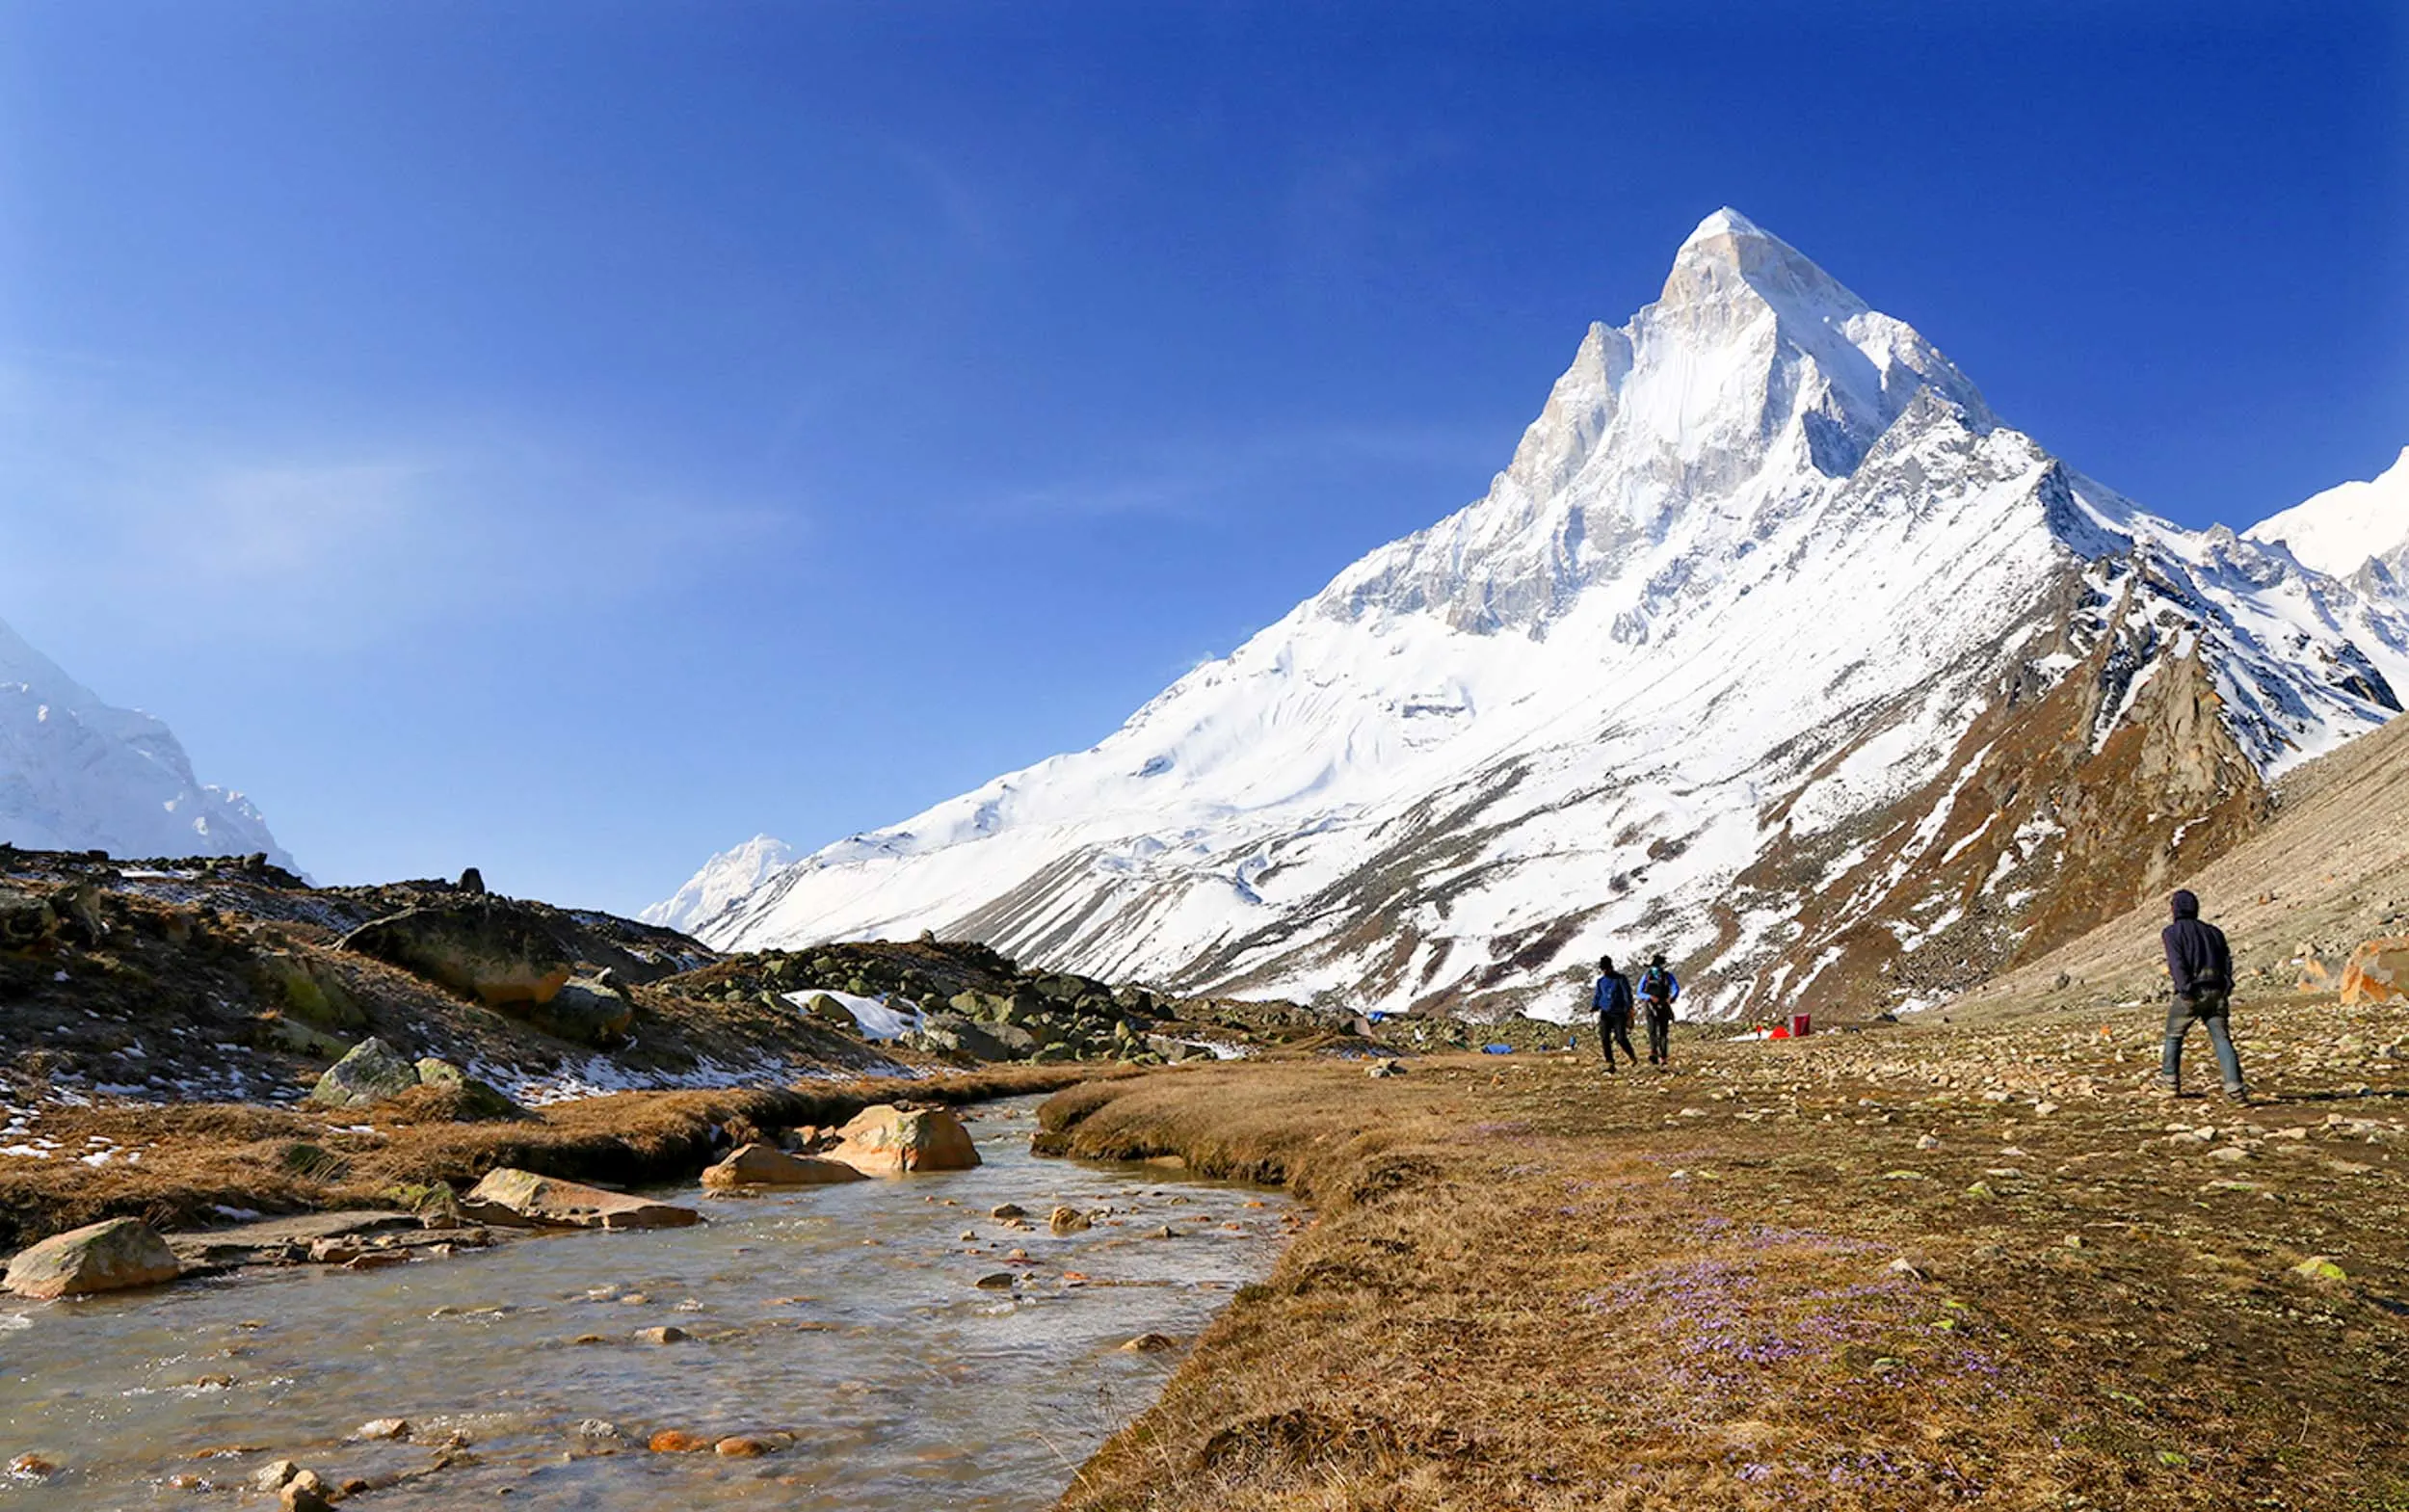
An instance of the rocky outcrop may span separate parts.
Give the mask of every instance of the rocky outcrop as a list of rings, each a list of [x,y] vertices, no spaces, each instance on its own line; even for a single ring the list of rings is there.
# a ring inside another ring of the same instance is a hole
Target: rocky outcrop
[[[532,913],[491,896],[463,895],[452,900],[407,909],[356,929],[342,941],[342,948],[364,954],[477,998],[496,1009],[516,1004],[548,1004],[572,978],[575,964],[562,944]]]
[[[331,1107],[343,1108],[365,1106],[395,1098],[420,1084],[420,1069],[375,1037],[361,1042],[321,1076],[309,1095],[310,1101]]]
[[[887,1103],[866,1108],[839,1131],[840,1142],[827,1156],[871,1176],[896,1176],[916,1172],[972,1169],[982,1162],[966,1130],[955,1114],[941,1108],[906,1110]]]
[[[10,1262],[4,1285],[9,1293],[27,1298],[49,1299],[155,1285],[175,1279],[182,1268],[164,1238],[140,1219],[117,1218],[61,1233],[24,1250]]]
[[[2341,992],[2342,1003],[2351,1005],[2409,1001],[2409,937],[2391,937],[2368,941],[2355,950],[2343,970]]]
[[[840,1160],[792,1154],[765,1143],[746,1143],[702,1174],[702,1182],[707,1188],[726,1189],[749,1185],[802,1186],[843,1183],[867,1180],[865,1173]]]
[[[701,1220],[697,1210],[543,1176],[525,1170],[504,1167],[489,1173],[459,1204],[462,1215],[474,1221],[506,1226],[627,1230],[692,1226]]]

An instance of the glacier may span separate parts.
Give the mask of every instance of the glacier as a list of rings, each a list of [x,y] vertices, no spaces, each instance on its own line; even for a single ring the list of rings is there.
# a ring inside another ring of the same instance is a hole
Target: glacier
[[[0,841],[26,849],[104,850],[119,858],[266,855],[276,865],[297,870],[256,809],[239,793],[198,783],[184,749],[167,726],[148,714],[111,705],[0,622]]]
[[[1619,328],[1594,325],[1484,498],[1366,556],[1238,650],[1181,677],[1105,739],[781,865],[690,921],[700,939],[734,950],[936,930],[1046,965],[1182,991],[1406,1010],[1573,1012],[1595,956],[1665,951],[1710,1014],[1761,1014],[1846,992],[1856,1003],[1914,1007],[2035,947],[2126,896],[2246,828],[2270,777],[2392,717],[2409,676],[2409,621],[2401,607],[2232,530],[2185,531],[2078,472],[1994,414],[1972,381],[1910,326],[1870,306],[1789,245],[1728,208],[1707,218],[1679,249],[1659,298]],[[678,898],[722,897],[723,856]]]

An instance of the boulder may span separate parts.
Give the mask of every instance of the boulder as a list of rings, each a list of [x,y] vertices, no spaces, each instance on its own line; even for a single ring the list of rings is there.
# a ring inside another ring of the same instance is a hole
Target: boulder
[[[138,1218],[117,1218],[77,1229],[41,1241],[19,1253],[9,1264],[4,1285],[8,1291],[22,1298],[48,1299],[155,1285],[175,1279],[182,1268],[162,1235]]]
[[[922,1033],[925,1043],[933,1048],[966,1054],[982,1061],[1001,1061],[1015,1058],[1014,1051],[992,1032],[991,1028],[956,1013],[943,1013],[931,1016],[923,1021]],[[1025,1039],[1025,1031],[1013,1030]]]
[[[518,1003],[547,1004],[572,977],[573,962],[549,931],[528,910],[490,896],[461,895],[442,903],[411,908],[358,927],[341,941],[342,948],[372,957],[477,998],[490,1008]]]
[[[426,1057],[417,1060],[414,1067],[420,1085],[451,1091],[455,1096],[454,1116],[469,1120],[495,1120],[526,1117],[526,1109],[490,1085],[469,1075],[456,1065],[437,1057]]]
[[[381,1039],[371,1038],[361,1042],[325,1073],[309,1094],[309,1101],[341,1109],[367,1105],[401,1095],[420,1083],[416,1066],[387,1047]]]
[[[300,1019],[321,1028],[338,1030],[364,1028],[367,1019],[333,972],[292,951],[267,951],[256,956],[257,972],[264,995],[270,997],[286,1016]]]
[[[2380,1003],[2409,1001],[2409,937],[2389,937],[2367,941],[2354,951],[2343,972],[2341,1002],[2350,1006]]]
[[[826,993],[816,993],[807,999],[801,1007],[809,1018],[830,1027],[847,1032],[859,1032],[859,1022],[853,1014],[842,1002]]]
[[[305,1024],[278,1017],[269,1017],[257,1021],[253,1040],[260,1048],[323,1060],[337,1060],[352,1048],[345,1041]]]
[[[885,1103],[865,1109],[839,1130],[840,1142],[828,1156],[871,1176],[896,1176],[911,1172],[968,1169],[980,1165],[981,1159],[966,1128],[952,1112],[944,1109],[904,1110]]]
[[[739,1147],[722,1161],[706,1169],[702,1176],[702,1184],[714,1190],[748,1185],[803,1186],[857,1181],[868,1179],[860,1170],[837,1160],[792,1154],[767,1144],[750,1143]]]
[[[595,1228],[616,1230],[683,1227],[700,1222],[700,1214],[694,1209],[545,1177],[520,1169],[503,1167],[489,1173],[459,1205],[463,1216],[472,1221],[521,1227]]]
[[[623,1042],[634,1016],[635,1004],[625,995],[596,979],[571,979],[547,1000],[510,1005],[503,1010],[542,1032],[577,1044],[608,1048]]]
[[[29,891],[11,887],[0,889],[0,949],[14,951],[32,951],[48,943],[56,933],[58,922],[56,915],[44,899]]]

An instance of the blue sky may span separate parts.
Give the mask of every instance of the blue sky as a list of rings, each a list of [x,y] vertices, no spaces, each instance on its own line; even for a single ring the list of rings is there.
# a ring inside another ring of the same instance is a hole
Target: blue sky
[[[1280,615],[1359,553],[1478,496],[1593,318],[1619,322],[1651,298],[1689,226],[1728,201],[1942,345],[2009,419],[2089,472],[2180,520],[2242,523],[2387,462],[2409,438],[2409,19],[2397,5],[1473,5],[541,3],[23,0],[0,10],[0,615],[107,697],[163,714],[209,779],[248,790],[304,866],[336,882],[483,868],[502,889],[628,911],[670,890],[709,852],[765,829],[807,846],[897,818],[1014,766],[1099,739],[1172,677]]]

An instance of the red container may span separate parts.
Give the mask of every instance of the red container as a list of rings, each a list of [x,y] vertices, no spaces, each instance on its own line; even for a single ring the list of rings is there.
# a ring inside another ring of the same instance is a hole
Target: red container
[[[1802,1038],[1808,1036],[1811,1031],[1812,1015],[1806,1013],[1795,1013],[1790,1017],[1789,1025],[1791,1038]]]

